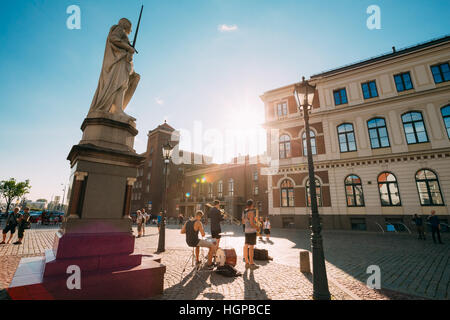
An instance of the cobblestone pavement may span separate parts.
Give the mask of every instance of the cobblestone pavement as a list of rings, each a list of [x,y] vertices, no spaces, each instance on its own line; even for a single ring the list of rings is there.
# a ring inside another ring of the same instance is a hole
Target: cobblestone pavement
[[[434,245],[430,239],[426,241],[418,241],[413,234],[382,234],[342,231],[324,231],[324,246],[330,289],[334,299],[448,299],[450,292],[450,238],[448,234],[443,235],[444,245]],[[178,226],[169,226],[166,233],[166,252],[162,254],[163,263],[167,266],[164,294],[158,299],[310,299],[312,292],[311,276],[299,273],[299,251],[311,249],[308,230],[273,229],[271,241],[258,241],[257,248],[267,248],[274,261],[267,263],[263,263],[259,269],[245,272],[242,260],[242,252],[243,239],[242,228],[227,225],[223,227],[223,231],[233,231],[235,236],[222,239],[221,247],[234,247],[239,257],[237,268],[244,276],[235,279],[223,277],[212,272],[204,272],[193,275],[190,263],[183,274],[183,268],[191,253],[185,245],[184,236],[180,234]],[[21,257],[42,255],[45,249],[51,248],[57,227],[44,227],[30,230],[25,233],[24,246],[0,245],[0,289],[7,287],[11,280]],[[156,250],[158,238],[157,230],[154,226],[146,228],[147,235],[136,240],[136,253],[151,254]],[[371,290],[365,284],[369,275],[366,271],[369,265],[378,265],[381,270],[381,290]]]

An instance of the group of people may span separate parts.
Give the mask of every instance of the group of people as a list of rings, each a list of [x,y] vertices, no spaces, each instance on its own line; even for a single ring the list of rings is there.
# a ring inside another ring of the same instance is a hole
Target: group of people
[[[434,243],[437,243],[436,239],[436,235],[439,244],[444,244],[441,240],[440,232],[441,228],[440,220],[436,214],[435,210],[431,210],[431,215],[426,219],[430,222],[431,228],[432,238]],[[426,240],[425,235],[425,230],[423,218],[415,214],[413,218],[413,222],[415,223],[417,229],[418,235],[418,239],[421,240]]]
[[[145,236],[145,227],[152,217],[151,215],[146,212],[145,208],[141,209],[143,210],[137,210],[136,215],[136,220],[138,233],[137,237],[139,238],[143,236]],[[158,231],[160,230],[162,219],[162,212],[160,212],[157,217],[157,221]]]
[[[199,255],[200,247],[209,248],[208,255],[207,268],[211,270],[214,266],[212,260],[219,246],[222,232],[220,223],[224,220],[224,216],[220,208],[220,201],[215,200],[212,207],[209,211],[208,215],[211,223],[211,236],[214,241],[207,241],[198,237],[199,232],[205,238],[205,233],[202,221],[204,214],[201,210],[196,211],[194,218],[187,221],[181,229],[181,233],[186,235],[186,243],[191,247],[195,248],[196,263],[200,264]],[[267,239],[269,239],[271,226],[268,217],[264,221],[262,217],[258,220],[253,200],[249,199],[246,204],[246,207],[242,215],[242,223],[244,227],[245,240],[243,249],[245,264],[245,268],[253,270],[259,268],[254,262],[254,247],[256,244],[258,233],[264,231]]]
[[[5,226],[2,232],[2,242],[0,242],[1,245],[5,244],[9,244],[13,237],[17,228],[18,234],[18,240],[13,243],[15,245],[21,245],[24,237],[25,230],[29,228],[30,210],[27,206],[26,208],[25,206],[23,214],[20,213],[20,208],[16,207],[13,212],[9,213],[7,217]],[[6,243],[6,238],[9,231],[10,235],[8,240]]]

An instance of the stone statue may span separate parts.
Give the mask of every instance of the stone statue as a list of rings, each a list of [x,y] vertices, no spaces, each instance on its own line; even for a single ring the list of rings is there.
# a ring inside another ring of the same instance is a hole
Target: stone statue
[[[140,75],[133,71],[133,56],[135,50],[130,43],[128,37],[132,30],[132,24],[128,19],[122,18],[117,25],[112,26],[110,30],[107,38],[102,68],[98,84],[89,112],[88,117],[104,113],[116,115],[120,118],[127,120],[136,120],[124,112],[134,93],[140,79]]]

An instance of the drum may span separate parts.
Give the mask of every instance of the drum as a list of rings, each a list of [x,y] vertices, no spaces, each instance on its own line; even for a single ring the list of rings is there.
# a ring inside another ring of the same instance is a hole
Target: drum
[[[236,249],[223,249],[219,248],[216,253],[216,262],[220,265],[218,266],[223,266],[226,264],[232,266],[236,266],[237,260],[237,256],[235,250]]]

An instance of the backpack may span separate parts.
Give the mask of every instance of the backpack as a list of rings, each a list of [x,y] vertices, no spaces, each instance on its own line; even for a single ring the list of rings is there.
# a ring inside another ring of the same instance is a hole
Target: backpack
[[[216,271],[215,271],[216,273],[226,277],[237,277],[242,275],[238,270],[231,266],[227,264],[223,265],[225,266],[221,266],[217,267]]]

